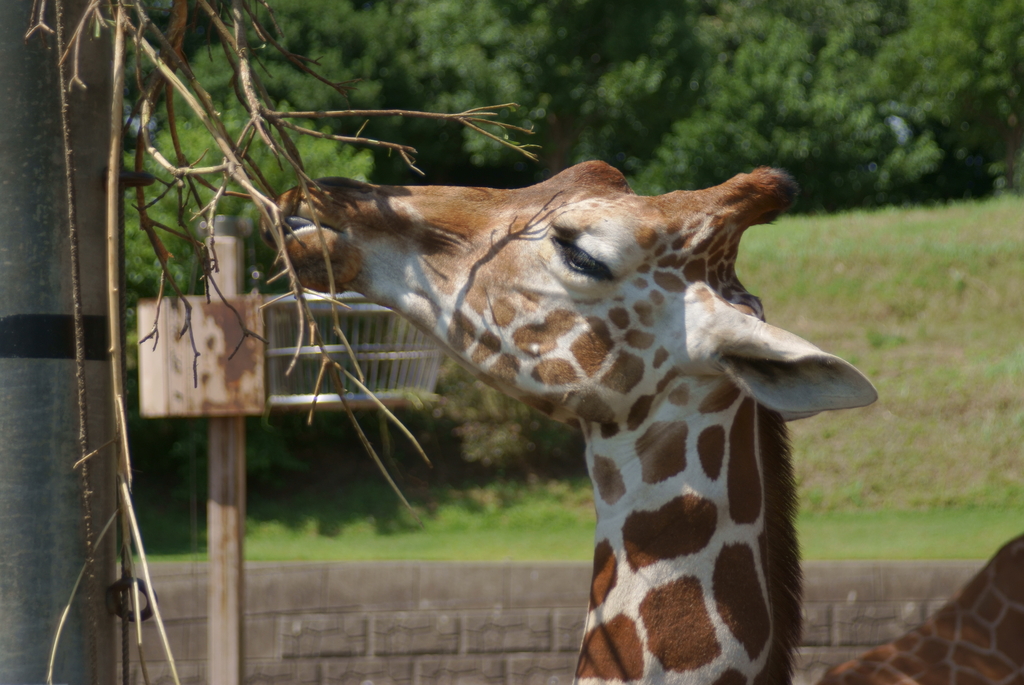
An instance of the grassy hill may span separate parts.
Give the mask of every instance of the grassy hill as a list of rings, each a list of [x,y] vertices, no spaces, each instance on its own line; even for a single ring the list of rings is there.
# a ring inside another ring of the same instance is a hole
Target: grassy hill
[[[1004,541],[1024,528],[1024,199],[1006,197],[941,207],[782,218],[773,225],[752,228],[744,239],[738,271],[747,288],[763,298],[769,321],[853,362],[875,382],[881,398],[873,407],[819,416],[790,424],[801,499],[800,533],[807,558],[876,558],[987,557]],[[447,559],[587,559],[592,551],[593,512],[589,483],[573,479],[537,483],[507,482],[464,488],[418,486],[409,493],[426,527],[421,530],[380,482],[331,482],[330,488],[250,500],[247,554],[254,559],[442,558]],[[146,511],[142,512],[152,551],[178,557],[190,547],[206,548],[202,536],[189,540],[188,511]]]
[[[834,216],[784,218],[772,226],[752,229],[742,245],[739,272],[747,287],[764,299],[769,320],[858,365],[875,383],[881,399],[869,408],[825,415],[791,424],[803,507],[808,510],[1021,506],[1024,501],[1024,203],[1015,196],[937,208],[848,213]]]

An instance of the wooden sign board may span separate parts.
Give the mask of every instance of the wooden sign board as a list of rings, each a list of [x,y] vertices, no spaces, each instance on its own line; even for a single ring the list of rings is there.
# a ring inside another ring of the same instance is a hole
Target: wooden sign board
[[[141,344],[139,350],[140,413],[146,418],[261,415],[264,410],[264,343],[253,337],[247,337],[234,352],[244,334],[238,320],[240,315],[247,329],[262,336],[263,328],[260,312],[261,296],[255,295],[229,298],[238,315],[222,301],[207,303],[205,297],[190,297],[192,337],[186,332],[179,337],[186,320],[186,308],[178,298],[164,298],[157,313],[156,299],[139,300],[137,312],[139,340],[148,335],[156,320],[158,335],[155,347],[152,338]],[[192,342],[193,338],[199,355],[196,359]]]

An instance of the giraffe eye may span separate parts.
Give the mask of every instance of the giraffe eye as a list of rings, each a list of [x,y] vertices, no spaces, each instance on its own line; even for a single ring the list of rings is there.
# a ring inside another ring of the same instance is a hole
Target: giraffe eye
[[[613,275],[607,266],[570,241],[556,237],[552,238],[558,248],[562,258],[567,267],[576,272],[597,280],[613,280]]]

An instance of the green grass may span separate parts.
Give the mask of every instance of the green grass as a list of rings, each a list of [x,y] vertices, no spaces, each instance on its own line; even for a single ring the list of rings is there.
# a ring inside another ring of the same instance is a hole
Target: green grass
[[[803,509],[814,512],[864,510],[916,510],[930,508],[1004,508],[1024,505],[1024,199],[1009,196],[984,201],[932,208],[848,213],[823,217],[792,217],[749,231],[742,244],[738,272],[749,289],[763,298],[769,321],[853,362],[875,382],[881,399],[871,407],[823,415],[790,424]]]
[[[783,218],[773,225],[753,228],[744,239],[738,271],[749,289],[763,298],[769,321],[853,362],[875,382],[881,398],[873,407],[824,415],[790,424],[802,507],[799,529],[806,558],[987,558],[1003,542],[1024,529],[1024,199],[1008,197],[936,208],[847,213],[833,216]],[[421,531],[381,485],[340,491],[330,499],[304,498],[251,503],[247,549],[249,559],[589,559],[592,546],[592,506],[586,482],[529,485],[498,484],[487,487],[429,492],[413,499],[426,524]],[[147,523],[152,549],[163,558],[188,558],[188,520],[153,512]]]
[[[548,528],[527,527],[485,528],[454,530],[430,524],[423,530],[381,534],[368,527],[356,526],[336,536],[318,535],[314,529],[293,530],[274,523],[253,525],[246,539],[246,558],[251,561],[352,561],[375,560],[524,561],[591,560],[593,552],[593,523],[580,522]],[[920,512],[855,512],[803,513],[797,523],[803,558],[811,560],[876,559],[987,559],[1005,542],[1024,531],[1024,510],[985,510],[936,510]],[[156,554],[151,557],[158,561],[205,559],[205,554]]]
[[[943,509],[923,511],[869,511],[802,513],[798,520],[798,531],[803,557],[809,559],[988,559],[1005,542],[1024,532],[1024,507],[1016,509]]]
[[[590,560],[593,550],[594,520],[591,487],[585,480],[524,484],[503,483],[438,493],[427,502],[414,505],[424,524],[421,528],[407,511],[390,505],[386,490],[371,485],[365,495],[382,505],[374,516],[358,504],[325,500],[283,501],[249,516],[245,552],[251,561],[450,560],[456,561],[527,560]],[[939,509],[923,511],[850,511],[800,514],[797,525],[805,559],[868,559],[987,558],[1006,540],[1024,531],[1024,507],[1013,509]],[[167,561],[205,558],[205,554],[190,555],[187,544],[169,544],[158,521],[145,522],[152,559]],[[165,516],[162,524],[179,531],[184,527]],[[205,550],[205,540],[196,539],[196,549]]]

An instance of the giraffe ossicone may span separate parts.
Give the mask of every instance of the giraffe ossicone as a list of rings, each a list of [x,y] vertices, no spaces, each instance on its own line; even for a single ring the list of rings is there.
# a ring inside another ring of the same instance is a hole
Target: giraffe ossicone
[[[306,287],[328,290],[330,268],[336,288],[353,290],[395,310],[435,338],[452,357],[484,381],[555,418],[579,425],[585,437],[587,465],[594,483],[597,520],[590,608],[576,676],[583,685],[618,682],[770,685],[788,681],[800,624],[800,574],[793,529],[794,495],[784,420],[873,403],[876,390],[856,368],[793,334],[765,323],[761,303],[736,278],[735,263],[741,235],[752,225],[769,222],[789,206],[798,188],[786,173],[762,167],[707,190],[636,196],[618,171],[601,162],[587,162],[524,189],[377,186],[344,179],[322,179],[305,194],[296,188],[277,199],[286,229],[284,247]]]

